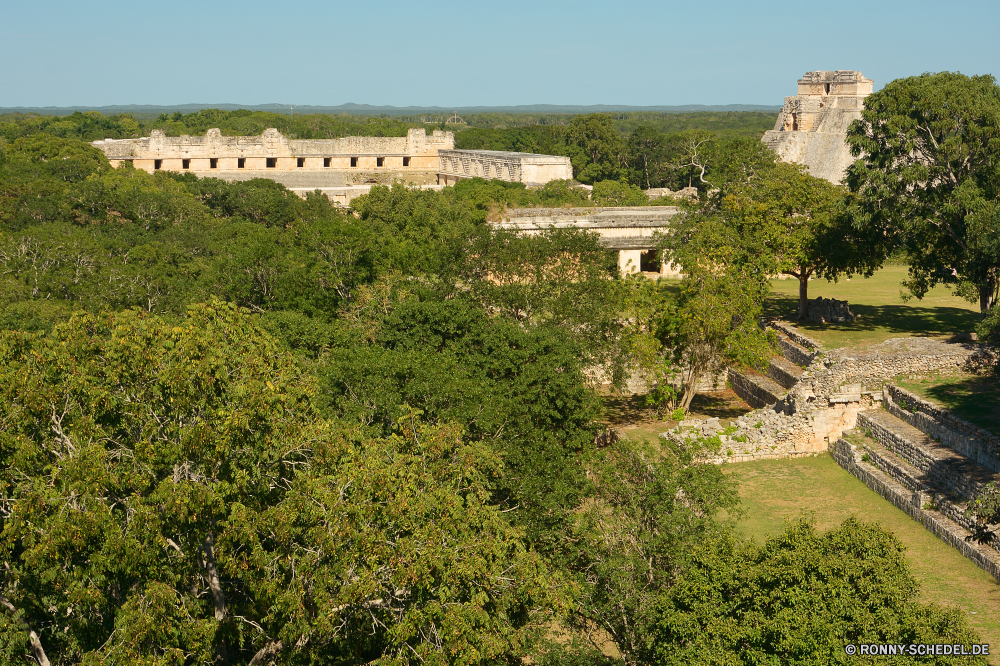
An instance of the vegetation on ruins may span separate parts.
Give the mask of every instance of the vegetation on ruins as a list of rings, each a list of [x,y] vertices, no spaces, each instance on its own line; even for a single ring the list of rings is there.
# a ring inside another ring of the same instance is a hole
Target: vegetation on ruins
[[[591,195],[560,181],[530,191],[520,184],[469,179],[440,192],[378,186],[342,210],[317,192],[301,198],[269,179],[238,182],[110,166],[102,153],[83,142],[109,122],[133,132],[129,119],[82,114],[65,119],[14,118],[0,127],[0,488],[0,660],[5,663],[96,664],[401,664],[602,663],[614,651],[628,664],[655,663],[703,646],[739,661],[741,648],[794,660],[837,639],[973,641],[962,619],[919,605],[895,541],[879,529],[853,522],[825,535],[803,525],[762,546],[742,541],[724,516],[738,505],[737,489],[719,467],[698,462],[719,440],[650,446],[604,434],[595,377],[621,385],[630,366],[647,362],[665,391],[672,374],[683,375],[677,405],[689,406],[697,384],[724,364],[756,365],[771,350],[758,328],[769,263],[727,262],[723,244],[694,262],[702,240],[687,227],[676,250],[687,275],[677,291],[619,275],[614,255],[588,233],[565,230],[523,237],[488,225],[504,207],[645,204],[644,186],[693,182],[703,191],[752,192],[765,172],[785,175],[767,194],[775,199],[802,174],[779,172],[759,141],[697,134],[660,140],[650,129],[623,136],[615,118],[587,117],[547,135],[530,127],[496,131],[495,136],[554,137],[596,181]],[[243,133],[251,122],[282,126],[257,114],[217,116],[203,112],[156,120],[179,131],[210,124]],[[716,212],[726,197],[704,198]]]
[[[895,80],[867,98],[861,120],[854,122],[847,138],[853,154],[859,158],[849,170],[848,183],[854,195],[856,223],[904,248],[910,265],[910,278],[906,285],[917,298],[923,296],[935,283],[951,284],[962,295],[978,301],[984,314],[996,303],[1000,280],[1000,125],[1000,89],[991,75],[968,77],[946,72]]]

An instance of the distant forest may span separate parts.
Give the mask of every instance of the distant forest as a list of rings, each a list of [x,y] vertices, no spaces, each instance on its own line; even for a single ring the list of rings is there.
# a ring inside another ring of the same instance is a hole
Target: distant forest
[[[470,130],[500,130],[542,127],[565,127],[582,114],[504,113],[475,113],[461,116],[462,123],[444,123],[445,116],[404,116],[400,117],[316,114],[294,115],[260,111],[206,109],[186,114],[179,112],[149,116],[127,113],[107,115],[94,111],[61,116],[24,113],[0,114],[0,135],[10,142],[19,137],[40,132],[66,138],[77,138],[89,141],[107,138],[125,138],[149,135],[151,129],[161,129],[169,136],[204,134],[208,129],[218,127],[225,136],[255,135],[272,126],[290,138],[305,139],[339,138],[345,136],[404,136],[409,128],[445,129],[455,132],[457,139]],[[700,111],[687,113],[643,112],[592,114],[610,118],[616,130],[625,136],[641,126],[649,127],[663,133],[703,130],[712,132],[720,137],[759,136],[774,126],[777,113],[758,111]]]

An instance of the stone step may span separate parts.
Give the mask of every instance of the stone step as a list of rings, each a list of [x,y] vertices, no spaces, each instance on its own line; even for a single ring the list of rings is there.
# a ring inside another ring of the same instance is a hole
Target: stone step
[[[972,530],[973,520],[964,515],[967,505],[962,499],[955,496],[949,488],[943,486],[935,479],[914,467],[874,440],[854,431],[845,432],[845,438],[863,450],[862,461],[875,467],[911,492],[919,494],[920,498],[914,497],[913,501],[921,507],[929,505],[937,506],[936,510],[965,529]],[[1000,542],[993,547],[1000,548]]]
[[[783,337],[779,337],[779,344],[783,357],[792,363],[800,367],[807,367],[815,357],[815,352],[799,345],[788,338]]]
[[[897,386],[887,385],[884,391],[884,408],[890,413],[913,426],[936,441],[945,445],[993,472],[1000,472],[1000,438],[993,434],[959,418],[939,406],[929,402],[910,392]]]
[[[792,388],[801,378],[803,371],[801,367],[782,356],[775,356],[770,359],[769,365],[767,371],[767,376],[774,381],[787,390]]]
[[[978,491],[981,486],[996,479],[997,475],[947,446],[936,441],[913,426],[882,409],[875,409],[859,413],[856,429],[877,442],[926,477],[927,481],[943,491],[956,495],[960,502],[971,499]]]
[[[988,546],[969,540],[971,533],[962,523],[969,521],[961,515],[962,506],[938,497],[936,507],[929,502],[927,493],[920,489],[920,471],[899,458],[890,450],[855,432],[852,439],[859,441],[861,447],[842,437],[830,445],[831,454],[839,464],[884,498],[922,524],[931,532],[957,549],[1000,582],[1000,552]]]
[[[756,409],[775,404],[787,393],[786,389],[768,377],[747,371],[739,371],[731,370],[729,376],[729,382],[734,392],[749,405]]]

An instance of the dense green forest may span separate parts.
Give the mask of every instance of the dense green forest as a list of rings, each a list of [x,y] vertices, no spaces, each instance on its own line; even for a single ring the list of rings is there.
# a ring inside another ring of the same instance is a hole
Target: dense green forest
[[[270,180],[226,181],[116,168],[85,141],[113,130],[128,136],[154,126],[247,133],[282,124],[256,114],[201,117],[204,112],[142,125],[130,117],[6,118],[0,128],[0,451],[0,659],[3,663],[98,664],[680,664],[841,663],[845,643],[978,642],[959,613],[920,604],[899,543],[881,528],[852,520],[825,534],[802,522],[764,544],[745,542],[732,529],[738,491],[718,467],[697,462],[719,439],[652,445],[607,436],[594,371],[617,386],[635,366],[693,377],[718,363],[758,365],[774,341],[757,328],[766,276],[782,267],[766,258],[783,227],[815,218],[818,224],[795,236],[799,257],[827,251],[810,240],[837,226],[828,211],[831,186],[813,186],[807,201],[784,205],[787,184],[810,177],[777,161],[758,141],[691,130],[677,142],[653,127],[619,132],[610,115],[580,116],[563,126],[464,130],[461,142],[522,149],[563,146],[582,179],[595,183],[592,199],[566,182],[531,191],[518,184],[469,180],[440,192],[377,186],[344,211],[316,192],[302,199]],[[518,237],[486,223],[499,207],[642,201],[635,160],[643,149],[671,152],[656,183],[695,183],[705,194],[670,247],[689,273],[678,293],[618,274],[615,256],[584,231]],[[308,132],[403,132],[405,122],[329,118]],[[668,410],[690,403],[663,383],[659,395]],[[729,261],[726,274],[697,259],[703,249]],[[749,223],[764,217],[766,234],[752,235]],[[831,271],[858,268],[830,258]]]

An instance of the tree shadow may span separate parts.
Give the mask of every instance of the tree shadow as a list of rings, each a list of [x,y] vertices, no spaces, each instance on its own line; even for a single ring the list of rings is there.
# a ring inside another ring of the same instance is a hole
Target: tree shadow
[[[951,306],[926,307],[904,304],[882,305],[871,305],[851,304],[849,309],[860,318],[854,322],[821,324],[808,322],[796,323],[798,328],[808,331],[864,332],[883,329],[893,333],[907,334],[912,336],[935,337],[971,332],[980,320],[980,315],[974,311]],[[765,304],[765,312],[767,316],[788,318],[793,321],[796,315],[798,302],[796,298],[773,294]]]
[[[951,411],[954,415],[994,434],[1000,436],[1000,385],[995,377],[974,377],[956,378],[921,390],[927,397]]]
[[[690,412],[694,414],[704,415],[711,418],[728,419],[735,419],[748,412],[752,409],[730,389],[720,391],[697,393],[692,401]]]

